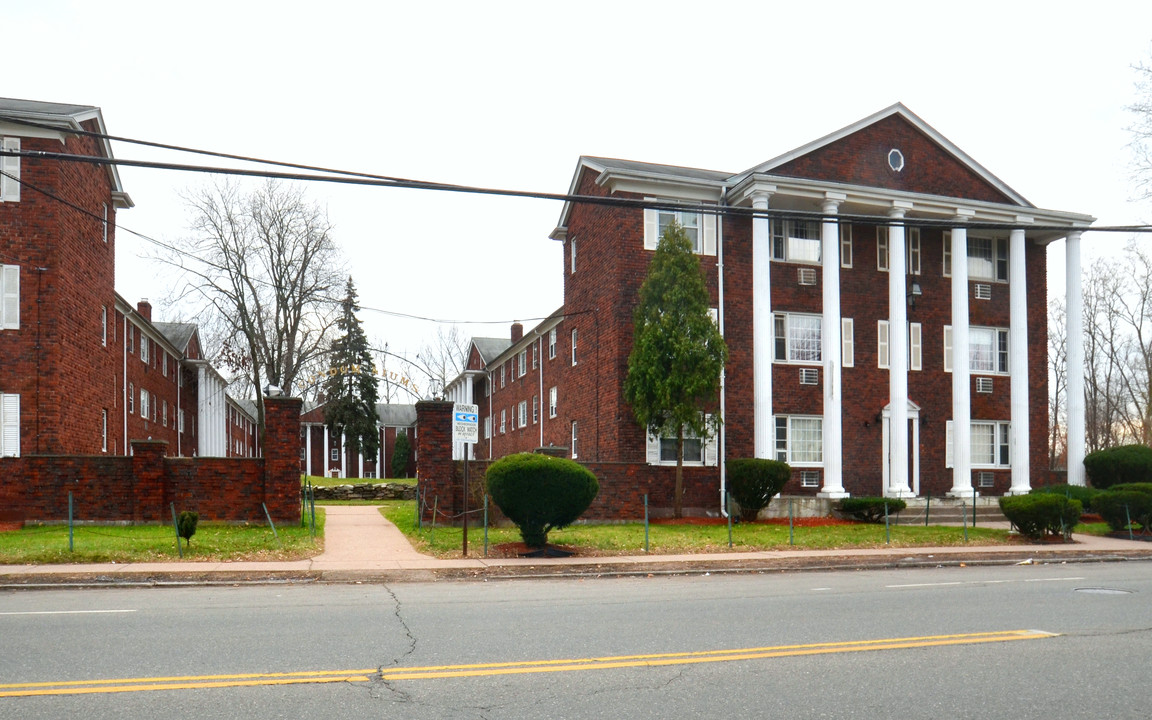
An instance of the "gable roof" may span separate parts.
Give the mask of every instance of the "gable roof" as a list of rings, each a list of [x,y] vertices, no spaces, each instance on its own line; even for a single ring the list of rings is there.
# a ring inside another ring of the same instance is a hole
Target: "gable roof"
[[[188,345],[198,330],[198,325],[193,323],[182,323],[154,322],[153,325],[171,344],[187,356]]]
[[[479,353],[486,366],[489,363],[510,347],[512,343],[510,338],[501,338],[475,337],[471,339],[473,345]]]

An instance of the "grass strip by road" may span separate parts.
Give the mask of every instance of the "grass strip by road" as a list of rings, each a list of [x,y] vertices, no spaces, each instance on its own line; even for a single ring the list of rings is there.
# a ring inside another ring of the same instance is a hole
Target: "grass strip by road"
[[[181,561],[172,525],[100,525],[84,524],[73,526],[73,551],[69,552],[68,526],[64,525],[36,525],[13,531],[0,532],[0,564],[132,563]],[[322,508],[317,507],[317,532],[315,540],[309,528],[294,524],[277,526],[275,535],[267,525],[201,522],[190,543],[183,548],[183,562],[278,561],[302,559],[316,555],[322,548],[324,517]]]
[[[672,653],[645,654],[569,659],[395,668],[384,672],[372,669],[283,673],[189,676],[0,684],[0,697],[92,694],[316,683],[421,680],[636,668],[647,668],[677,665],[758,660],[787,657],[935,647],[1032,640],[1054,637],[1052,633],[1034,630],[1003,631],[744,648]]]
[[[788,525],[741,523],[732,528],[732,549],[728,545],[728,529],[725,525],[655,524],[649,526],[649,553],[655,555],[802,549],[834,549],[939,546],[972,546],[1010,544],[1018,541],[1005,530],[988,528],[968,528],[966,542],[963,528],[947,526],[891,526],[887,544],[884,525],[860,524],[793,528],[791,546]],[[644,523],[615,524],[579,524],[548,534],[552,545],[576,548],[581,556],[644,555]],[[462,545],[462,528],[442,525],[432,528],[429,522],[417,527],[415,501],[387,501],[381,510],[409,539],[418,551],[440,557],[459,557]],[[514,526],[488,529],[489,545],[520,542],[520,534]],[[484,530],[477,517],[469,532],[470,555],[482,555]]]

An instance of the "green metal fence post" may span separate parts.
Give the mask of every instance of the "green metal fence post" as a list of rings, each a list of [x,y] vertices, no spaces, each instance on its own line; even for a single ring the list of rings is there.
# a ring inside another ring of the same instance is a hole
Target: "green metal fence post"
[[[644,494],[643,498],[644,502],[644,547],[645,553],[649,553],[649,514],[648,495]]]
[[[73,495],[70,491],[68,494],[68,519],[69,541],[69,553],[73,552],[74,548],[73,525]]]
[[[182,560],[182,546],[180,541],[179,528],[176,514],[174,506],[174,503],[170,503],[172,518],[178,550],[178,555]]]

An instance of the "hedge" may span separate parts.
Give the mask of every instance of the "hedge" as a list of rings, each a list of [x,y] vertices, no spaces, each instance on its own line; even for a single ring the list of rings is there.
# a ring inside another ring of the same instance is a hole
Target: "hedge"
[[[492,500],[512,523],[518,525],[523,541],[530,547],[538,548],[547,545],[547,535],[552,530],[564,528],[574,522],[589,506],[598,493],[599,485],[596,476],[581,465],[569,459],[530,453],[519,453],[502,458],[489,466],[486,475],[487,490]]]
[[[865,522],[876,523],[883,522],[886,514],[890,516],[904,510],[908,503],[898,498],[868,497],[852,497],[842,499],[836,509],[840,512],[853,518]]]
[[[1114,485],[1126,483],[1152,482],[1152,448],[1142,445],[1134,444],[1099,450],[1088,454],[1083,460],[1089,481],[1096,489],[1107,489]]]
[[[1084,512],[1093,511],[1094,506],[1093,504],[1095,497],[1099,495],[1102,491],[1090,487],[1064,484],[1060,484],[1031,489],[1031,494],[1050,494],[1063,496],[1080,501]]]
[[[1041,539],[1047,535],[1058,535],[1068,539],[1074,526],[1078,524],[1083,508],[1081,501],[1061,495],[1040,493],[1016,496],[1001,497],[999,503],[1001,510],[1011,523],[1021,534],[1033,539]]]
[[[742,519],[750,522],[755,520],[761,510],[769,505],[771,499],[781,491],[791,476],[791,467],[786,463],[774,460],[757,458],[737,458],[725,462],[728,491],[739,505]]]
[[[1130,522],[1139,526],[1145,533],[1152,532],[1152,494],[1132,489],[1117,489],[1101,493],[1095,504],[1097,511],[1113,531],[1127,530]]]

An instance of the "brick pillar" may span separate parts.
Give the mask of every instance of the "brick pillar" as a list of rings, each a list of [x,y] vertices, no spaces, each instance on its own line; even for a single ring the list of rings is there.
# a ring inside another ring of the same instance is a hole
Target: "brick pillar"
[[[164,460],[168,445],[167,441],[149,440],[131,440],[132,455],[131,462],[133,482],[132,491],[132,518],[134,523],[157,522],[165,521],[164,505],[165,467]]]
[[[456,466],[452,458],[452,401],[420,401],[416,404],[417,420],[417,469],[418,489],[426,504],[423,520],[431,521],[433,504],[436,503],[440,512],[454,516],[458,511],[462,490],[456,481]]]
[[[301,398],[265,397],[264,401],[265,415],[265,434],[263,450],[264,472],[264,502],[275,523],[299,521],[300,486],[301,478],[299,454],[300,446],[300,413],[302,402]],[[261,508],[256,508],[255,512],[262,514]]]

